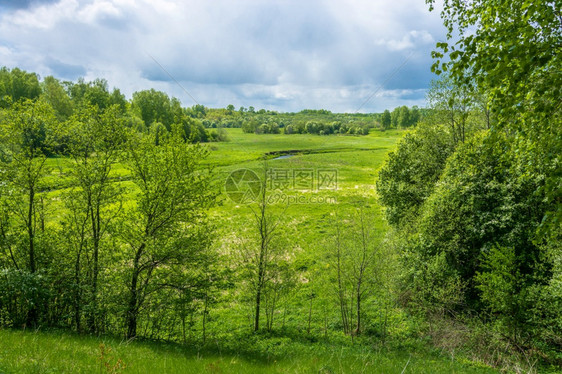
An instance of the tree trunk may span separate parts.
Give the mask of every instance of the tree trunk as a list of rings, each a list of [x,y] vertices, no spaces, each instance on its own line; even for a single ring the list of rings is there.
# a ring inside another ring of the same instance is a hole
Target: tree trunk
[[[256,294],[255,305],[255,313],[254,330],[256,333],[259,329],[262,291],[265,277],[266,255],[265,256],[266,245],[263,228],[263,223],[261,227],[260,227],[262,239],[260,249],[260,257],[258,265],[258,278]]]
[[[35,192],[33,184],[29,190],[29,206],[27,218],[27,227],[29,242],[29,264],[31,273],[35,273],[37,269],[36,268],[35,254],[34,237],[34,202]],[[31,326],[36,326],[38,322],[38,311],[37,307],[34,303],[28,313],[26,325]]]
[[[262,285],[258,284],[258,288],[256,293],[255,306],[255,311],[254,328],[255,333],[259,330],[260,316],[261,293],[261,286]]]
[[[29,203],[27,221],[27,227],[29,242],[29,258],[30,272],[35,274],[36,270],[35,254],[34,241],[34,231],[33,227],[34,225],[33,221],[34,217],[33,218],[34,208],[34,199],[35,193],[33,185],[29,191]]]
[[[79,250],[76,258],[75,265],[75,280],[76,286],[75,284],[76,289],[75,298],[75,320],[76,330],[80,333],[81,327],[81,296],[80,287],[81,289],[80,282],[80,259],[81,255]]]
[[[208,309],[208,296],[206,293],[205,298],[204,309],[203,313],[202,326],[202,341],[204,345],[206,341],[206,324]]]
[[[138,280],[140,272],[139,265],[140,259],[144,249],[145,245],[144,243],[140,245],[135,256],[133,264],[133,272],[131,281],[130,292],[130,296],[127,310],[126,314],[127,336],[128,340],[129,339],[135,338],[137,334],[137,327],[139,306],[138,287]]]
[[[359,335],[361,331],[361,280],[359,280],[357,284],[357,291],[356,289],[357,295],[356,302],[357,322],[356,335]]]
[[[92,286],[92,301],[91,299],[92,304],[91,311],[89,317],[89,328],[91,332],[97,332],[97,313],[98,309],[97,302],[98,285],[99,263],[99,254],[100,232],[100,215],[99,206],[96,207],[95,213],[92,205],[91,209],[92,225],[93,251],[93,263]]]

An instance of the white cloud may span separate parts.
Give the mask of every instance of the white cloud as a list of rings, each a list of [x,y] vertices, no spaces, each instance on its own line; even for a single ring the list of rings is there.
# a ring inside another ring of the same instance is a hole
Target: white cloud
[[[294,110],[313,107],[345,110],[359,106],[413,50],[414,55],[399,73],[383,88],[387,91],[424,88],[429,80],[430,53],[435,40],[443,39],[443,29],[437,13],[429,13],[420,0],[357,0],[344,2],[313,0],[305,2],[295,0],[275,1],[241,0],[194,1],[166,0],[61,0],[21,9],[0,9],[0,53],[3,63],[37,72],[43,76],[50,74],[68,79],[81,70],[87,78],[103,77],[129,95],[134,91],[153,87],[177,96],[186,105],[192,104],[185,94],[152,59],[151,55],[202,103],[208,106],[224,106],[228,104]],[[382,95],[366,105],[365,110],[384,110]],[[403,99],[395,96],[393,103],[410,102],[402,92]],[[390,105],[391,99],[385,98],[384,105]]]
[[[429,44],[433,45],[435,41],[432,35],[428,31],[424,30],[419,31],[417,30],[411,30],[399,40],[391,39],[390,40],[380,39],[376,41],[376,44],[385,46],[391,51],[399,51],[409,49],[413,49],[420,46],[424,46]]]

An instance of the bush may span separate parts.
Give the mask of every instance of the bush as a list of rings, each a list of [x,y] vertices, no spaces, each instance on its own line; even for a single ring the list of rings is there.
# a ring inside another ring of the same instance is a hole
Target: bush
[[[44,308],[50,296],[46,279],[41,273],[31,273],[25,270],[5,269],[0,271],[0,323],[5,327],[15,327],[26,326],[31,314],[44,315],[43,313],[37,313]]]

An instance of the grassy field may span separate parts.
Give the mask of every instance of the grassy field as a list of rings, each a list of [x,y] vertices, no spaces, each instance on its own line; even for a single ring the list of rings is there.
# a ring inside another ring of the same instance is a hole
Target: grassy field
[[[462,373],[484,373],[493,371],[469,362],[432,352],[422,342],[406,349],[395,344],[375,349],[371,341],[352,342],[347,335],[334,339],[321,339],[327,331],[321,329],[330,322],[315,311],[309,335],[314,341],[303,341],[306,319],[302,315],[308,304],[304,291],[297,291],[290,307],[285,306],[283,320],[294,334],[258,338],[249,334],[248,309],[232,295],[213,307],[207,321],[207,343],[204,349],[196,349],[198,342],[187,346],[150,342],[125,342],[109,337],[80,336],[71,333],[0,330],[0,373],[89,373],[122,372],[118,361],[125,363],[124,373]],[[225,181],[232,172],[239,169],[251,169],[263,178],[264,156],[267,160],[267,168],[289,172],[310,170],[314,179],[310,188],[294,188],[290,186],[277,192],[293,202],[287,205],[286,200],[272,204],[272,209],[282,215],[283,226],[295,251],[296,263],[320,273],[324,267],[325,243],[330,238],[334,223],[334,215],[362,208],[367,210],[373,228],[380,237],[388,229],[376,200],[375,186],[377,171],[404,131],[374,131],[368,136],[267,135],[244,134],[240,129],[228,129],[230,141],[208,145],[210,153],[205,163],[212,167],[221,190],[220,203],[209,213],[217,229],[217,247],[228,248],[235,237],[245,235],[253,224],[251,206],[230,200],[224,190]],[[51,173],[46,183],[50,211],[58,213],[62,206],[59,196],[69,189],[69,159],[53,158],[48,160]],[[413,328],[403,312],[395,311],[394,340],[398,341]],[[336,171],[337,188],[319,189],[318,171]],[[126,168],[118,163],[111,174],[114,181],[126,188],[131,186]],[[324,301],[324,312],[329,306],[330,300]],[[335,312],[330,318],[336,323],[338,316]],[[105,353],[101,353],[100,343],[104,345]],[[290,156],[276,160],[279,155]]]
[[[70,333],[56,332],[8,331],[0,329],[0,373],[140,373],[322,373],[492,373],[497,371],[471,363],[454,360],[423,350],[402,351],[374,350],[370,347],[326,345],[320,343],[312,344],[293,344],[289,347],[292,353],[285,355],[267,355],[241,351],[220,352],[215,349],[198,350],[174,344],[149,342],[126,342],[106,337],[102,338],[75,335]]]
[[[235,170],[245,168],[253,170],[262,178],[264,169],[263,156],[268,157],[267,168],[284,170],[292,172],[304,169],[313,171],[314,184],[313,188],[301,190],[292,188],[283,189],[283,193],[292,199],[285,215],[299,224],[298,236],[304,244],[317,242],[324,231],[330,216],[335,210],[361,206],[376,208],[375,180],[377,172],[389,151],[393,149],[403,132],[399,131],[374,131],[368,136],[329,136],[307,135],[267,135],[245,134],[239,129],[229,129],[230,142],[211,144],[212,151],[207,161],[214,166],[219,183],[226,180],[229,174]],[[230,221],[233,216],[239,217],[239,221],[246,222],[250,215],[248,207],[231,201],[224,193],[221,205],[213,212],[220,218]],[[337,189],[318,189],[318,172],[323,170],[335,170],[337,174]],[[278,159],[271,153],[290,154],[288,158]],[[279,201],[277,209],[285,209],[284,201]],[[298,203],[299,198],[304,198],[304,203]],[[376,220],[382,225],[382,220]]]

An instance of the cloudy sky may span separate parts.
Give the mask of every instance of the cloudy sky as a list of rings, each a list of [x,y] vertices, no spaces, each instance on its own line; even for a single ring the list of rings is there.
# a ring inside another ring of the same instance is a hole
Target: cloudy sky
[[[209,107],[224,107],[229,104],[286,111],[297,111],[307,108],[323,108],[338,112],[377,112],[400,105],[424,105],[425,90],[432,78],[430,53],[437,41],[444,40],[445,32],[437,11],[429,12],[424,0],[281,0],[277,1],[247,0],[22,0],[0,3],[0,66],[16,67],[65,80],[105,78],[111,87],[117,87],[130,98],[133,92],[154,87],[178,98],[186,107],[194,104],[189,94],[199,103]]]

